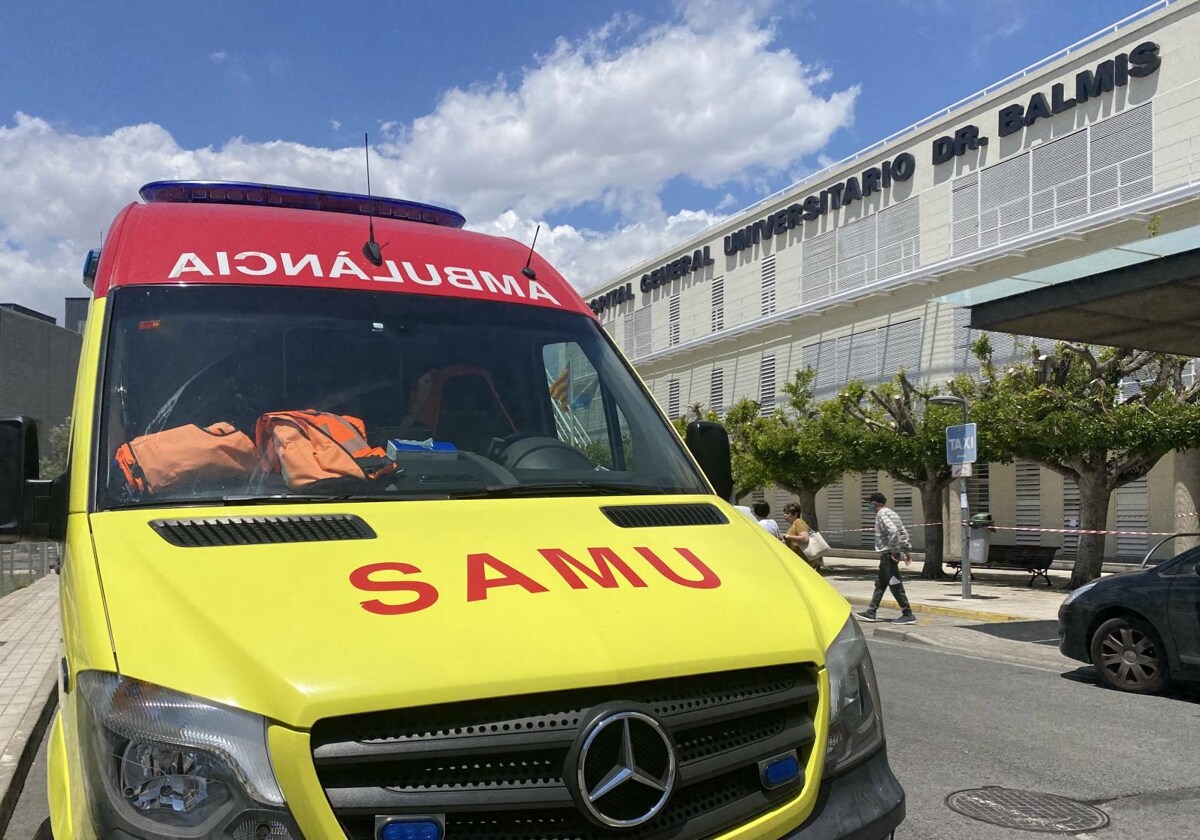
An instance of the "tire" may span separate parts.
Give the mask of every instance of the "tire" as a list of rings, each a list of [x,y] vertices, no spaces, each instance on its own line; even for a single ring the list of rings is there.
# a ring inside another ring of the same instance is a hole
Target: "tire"
[[[53,840],[53,836],[51,826],[51,822],[48,817],[39,827],[33,836],[33,840]]]
[[[1169,680],[1167,671],[1166,652],[1156,632],[1142,619],[1129,615],[1110,619],[1101,624],[1092,637],[1090,644],[1091,660],[1101,680],[1110,687],[1123,691],[1144,694],[1159,693],[1167,687]]]

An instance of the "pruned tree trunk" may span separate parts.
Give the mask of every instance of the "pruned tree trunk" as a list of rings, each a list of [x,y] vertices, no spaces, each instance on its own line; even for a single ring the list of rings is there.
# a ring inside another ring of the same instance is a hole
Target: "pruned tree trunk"
[[[795,491],[801,511],[801,517],[809,526],[811,530],[819,530],[819,526],[816,501],[818,490],[805,487],[796,487]]]
[[[1093,475],[1083,474],[1078,477],[1080,500],[1080,529],[1086,531],[1105,530],[1112,491],[1105,475]],[[1084,534],[1079,535],[1077,553],[1069,585],[1073,589],[1099,577],[1102,571],[1105,536],[1101,534]]]
[[[924,579],[942,579],[948,577],[943,570],[943,525],[935,520],[941,520],[942,504],[945,486],[934,482],[925,482],[920,485],[920,489],[924,518],[928,524],[924,525],[925,558],[920,577]]]

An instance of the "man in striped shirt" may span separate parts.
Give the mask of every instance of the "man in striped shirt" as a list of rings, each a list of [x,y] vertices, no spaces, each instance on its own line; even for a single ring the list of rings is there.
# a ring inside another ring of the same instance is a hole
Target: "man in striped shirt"
[[[889,587],[903,614],[891,623],[900,624],[912,624],[916,623],[899,571],[899,563],[902,558],[906,564],[911,564],[911,545],[908,533],[898,514],[886,505],[888,499],[881,493],[875,492],[866,497],[873,506],[876,513],[874,526],[875,534],[875,550],[880,553],[879,573],[871,602],[866,610],[857,614],[863,620],[873,622],[878,620],[876,614],[885,590]]]

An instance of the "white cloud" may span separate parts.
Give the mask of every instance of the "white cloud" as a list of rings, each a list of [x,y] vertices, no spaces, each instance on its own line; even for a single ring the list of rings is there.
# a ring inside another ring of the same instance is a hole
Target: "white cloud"
[[[341,129],[342,125],[341,121],[334,119],[330,121],[332,129],[336,131]]]
[[[209,54],[208,58],[214,63],[220,63],[225,61],[228,57],[227,53],[224,51],[218,51]]]
[[[680,177],[711,187],[732,183],[755,184],[795,171],[804,157],[821,150],[833,132],[851,122],[857,88],[821,93],[829,75],[774,46],[774,33],[761,16],[771,3],[759,2],[738,18],[724,19],[720,4],[699,0],[680,5],[673,23],[648,27],[632,16],[615,18],[577,43],[561,40],[512,84],[503,78],[477,88],[448,90],[431,113],[409,124],[379,119],[383,139],[372,151],[372,180],[375,191],[463,209],[472,228],[530,241],[536,220],[588,204],[604,207],[619,219],[609,230],[593,230],[566,224],[543,227],[537,249],[583,290],[717,222],[732,206],[727,198],[717,208],[664,211],[659,197],[664,183]],[[236,137],[220,147],[183,149],[166,129],[153,123],[125,126],[101,137],[69,133],[36,116],[17,114],[0,131],[0,297],[59,315],[63,297],[81,294],[81,260],[120,207],[134,199],[140,184],[159,179],[248,180],[358,192],[365,188],[361,146],[327,149],[288,142],[250,143]],[[237,62],[220,51],[209,58],[228,67]]]
[[[825,71],[803,63],[787,49],[772,48],[774,31],[747,14],[715,25],[718,6],[707,2],[685,5],[683,22],[646,29],[624,47],[614,46],[629,34],[630,21],[618,18],[579,42],[561,41],[514,85],[501,78],[489,86],[446,92],[433,113],[417,120],[386,148],[405,182],[423,196],[463,196],[467,213],[490,217],[509,209],[534,216],[599,198],[615,206],[657,193],[666,181],[682,175],[710,187],[757,172],[785,172],[792,161],[822,148],[837,129],[851,124],[857,87],[822,95],[817,89],[829,79]]]

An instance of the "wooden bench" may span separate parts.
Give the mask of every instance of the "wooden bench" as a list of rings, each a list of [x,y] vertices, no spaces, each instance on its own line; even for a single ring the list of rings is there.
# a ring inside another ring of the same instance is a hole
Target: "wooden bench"
[[[1050,546],[1010,545],[990,545],[987,562],[982,564],[972,562],[972,569],[1008,569],[1026,571],[1030,573],[1029,586],[1039,577],[1045,578],[1048,587],[1053,585],[1048,573],[1058,548]],[[961,560],[946,560],[946,564],[955,569],[955,578],[961,571]]]

